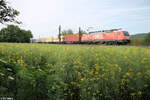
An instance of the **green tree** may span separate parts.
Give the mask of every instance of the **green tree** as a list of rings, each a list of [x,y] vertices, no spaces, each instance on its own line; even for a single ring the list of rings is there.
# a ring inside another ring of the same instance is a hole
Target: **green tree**
[[[73,34],[73,33],[72,29],[67,29],[69,30],[63,30],[62,33],[63,37],[64,35]]]
[[[150,33],[148,33],[145,38],[145,43],[146,45],[150,45]]]
[[[81,31],[78,33],[83,34],[87,34],[87,32],[83,30],[79,30]]]
[[[6,22],[11,22],[20,23],[22,22],[17,21],[15,18],[19,15],[19,11],[16,10],[9,6],[8,5],[6,1],[7,0],[0,0],[0,23],[2,23],[2,24]]]
[[[21,29],[17,26],[13,25],[8,25],[7,27],[0,30],[0,42],[10,42],[25,43],[29,43],[30,42],[30,38],[32,38],[33,37],[31,32],[29,29],[28,31]]]

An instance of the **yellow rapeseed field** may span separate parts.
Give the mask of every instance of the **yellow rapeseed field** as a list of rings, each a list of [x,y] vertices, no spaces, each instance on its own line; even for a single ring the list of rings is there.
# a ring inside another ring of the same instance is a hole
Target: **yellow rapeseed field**
[[[40,100],[44,94],[45,99],[50,98],[53,100],[88,100],[141,100],[141,99],[146,100],[150,99],[150,49],[137,47],[125,46],[95,46],[73,45],[63,45],[41,44],[22,44],[0,43],[0,59],[14,66],[16,71],[16,77],[11,76],[15,79],[17,76],[19,86],[23,88],[18,88],[17,97],[26,99],[25,98],[29,93],[33,93],[32,96],[28,96],[28,100]],[[0,74],[3,75],[2,67]],[[3,94],[8,93],[4,91]]]

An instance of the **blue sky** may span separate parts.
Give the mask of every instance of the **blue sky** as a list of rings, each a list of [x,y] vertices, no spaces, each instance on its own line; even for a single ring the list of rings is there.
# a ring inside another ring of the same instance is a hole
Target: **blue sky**
[[[66,29],[71,28],[77,33],[79,25],[83,30],[87,30],[89,26],[90,27],[94,27],[93,30],[99,30],[117,28],[121,28],[130,32],[130,34],[140,33],[145,32],[150,32],[150,0],[9,0],[10,5],[20,11],[20,15],[19,15],[18,19],[22,21],[23,23],[20,27],[31,30],[34,36],[34,38],[43,37],[56,36],[58,33],[58,26],[62,24],[62,29]]]

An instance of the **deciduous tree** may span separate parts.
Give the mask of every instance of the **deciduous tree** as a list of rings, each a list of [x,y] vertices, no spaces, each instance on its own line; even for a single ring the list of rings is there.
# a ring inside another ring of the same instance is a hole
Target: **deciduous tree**
[[[64,35],[73,34],[73,33],[72,29],[67,29],[69,30],[63,30],[62,33],[63,37]]]
[[[7,0],[0,0],[0,23],[5,24],[3,23],[9,22],[22,23],[18,21],[17,22],[16,18],[19,14],[19,11],[16,10],[9,6],[7,2],[5,1]]]

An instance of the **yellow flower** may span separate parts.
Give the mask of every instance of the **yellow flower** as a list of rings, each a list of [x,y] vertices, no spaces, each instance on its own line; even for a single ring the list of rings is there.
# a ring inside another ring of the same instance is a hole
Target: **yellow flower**
[[[81,81],[84,81],[85,79],[86,78],[81,78]]]
[[[141,96],[142,94],[142,92],[140,91],[138,91],[138,95]]]
[[[100,73],[96,72],[94,73],[97,75]]]
[[[120,72],[123,70],[119,67],[118,70]]]
[[[88,90],[91,90],[91,87],[88,87]]]
[[[81,73],[79,71],[78,74],[79,78],[81,75]]]
[[[135,93],[130,93],[131,96],[135,96]]]
[[[93,74],[93,70],[88,73],[91,75]]]
[[[138,71],[137,76],[141,76],[142,74],[143,73],[139,72]]]
[[[144,84],[144,87],[148,87],[148,84]]]
[[[98,91],[97,89],[96,93],[100,93],[99,89]]]
[[[97,70],[101,69],[99,68],[101,67],[97,64],[95,64],[96,71]]]
[[[97,93],[93,93],[94,97],[96,94]]]
[[[132,75],[128,72],[127,71],[125,75],[127,76],[129,76]]]
[[[92,97],[92,100],[96,100],[95,97]]]
[[[73,66],[73,68],[77,68],[75,69],[79,68],[79,66],[75,66],[77,65]]]

